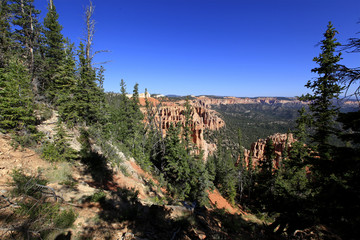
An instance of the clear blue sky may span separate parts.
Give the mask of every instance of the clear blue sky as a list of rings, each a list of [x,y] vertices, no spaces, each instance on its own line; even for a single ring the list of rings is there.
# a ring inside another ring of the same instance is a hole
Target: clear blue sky
[[[298,96],[309,91],[304,86],[308,80],[317,76],[311,73],[311,69],[317,65],[311,60],[321,52],[317,44],[322,38],[328,22],[332,21],[335,28],[339,31],[338,40],[343,44],[351,37],[360,37],[360,23],[360,0],[205,0],[93,0],[95,7],[96,32],[94,39],[94,50],[108,50],[112,52],[97,55],[95,62],[112,61],[105,65],[105,90],[118,92],[120,80],[125,79],[128,92],[132,92],[135,83],[139,83],[141,92],[146,88],[152,93],[187,95],[191,94],[195,95],[210,94],[214,95],[247,97],[264,96]],[[60,16],[59,21],[63,28],[62,34],[77,44],[84,35],[84,10],[89,0],[53,0]],[[355,67],[360,65],[360,54],[344,54],[342,63]],[[36,7],[42,11],[41,18],[46,15],[47,0],[35,0]]]

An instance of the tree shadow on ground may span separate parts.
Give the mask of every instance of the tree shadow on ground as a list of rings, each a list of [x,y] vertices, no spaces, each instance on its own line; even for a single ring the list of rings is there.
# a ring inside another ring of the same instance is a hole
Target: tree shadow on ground
[[[204,207],[198,207],[189,212],[184,206],[175,206],[179,209],[183,208],[185,211],[176,217],[171,216],[172,210],[171,206],[161,205],[149,205],[141,203],[138,198],[138,192],[132,189],[120,188],[116,190],[111,192],[111,196],[104,197],[99,201],[101,210],[98,215],[103,225],[99,224],[97,229],[89,229],[85,231],[84,238],[92,237],[99,229],[105,232],[106,226],[111,226],[112,229],[107,228],[106,232],[117,231],[118,235],[120,230],[123,237],[129,236],[134,238],[153,239],[209,239],[281,239],[279,238],[265,238],[265,226],[255,223],[250,223],[244,220],[241,216],[229,214],[223,210],[215,210],[211,211]],[[116,229],[112,226],[120,226]]]
[[[89,151],[84,151],[81,155],[81,162],[87,166],[85,173],[86,175],[87,173],[91,175],[96,185],[100,187],[105,187],[108,183],[113,181],[113,170],[108,167],[106,159],[104,156],[98,153],[91,150],[87,150]]]

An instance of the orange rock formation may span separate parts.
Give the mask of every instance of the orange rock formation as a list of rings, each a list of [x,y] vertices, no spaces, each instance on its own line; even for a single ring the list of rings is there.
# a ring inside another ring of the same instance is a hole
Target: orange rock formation
[[[224,126],[225,126],[225,122],[218,116],[216,111],[212,110],[206,106],[202,105],[197,99],[189,101],[192,110],[191,112],[192,124],[191,122],[192,138],[193,142],[199,149],[204,151],[204,159],[216,149],[216,145],[207,143],[204,139],[203,133],[205,129],[214,130],[218,130]],[[185,99],[180,101],[172,102],[162,102],[156,110],[157,112],[155,118],[156,122],[158,122],[164,136],[166,135],[166,131],[170,126],[172,122],[174,124],[181,123],[184,127],[185,123]]]

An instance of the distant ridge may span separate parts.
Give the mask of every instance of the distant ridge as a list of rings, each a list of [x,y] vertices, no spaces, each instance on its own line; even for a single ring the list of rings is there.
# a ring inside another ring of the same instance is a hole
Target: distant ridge
[[[169,94],[164,96],[166,96],[167,97],[172,98],[179,97],[183,97],[181,95]]]

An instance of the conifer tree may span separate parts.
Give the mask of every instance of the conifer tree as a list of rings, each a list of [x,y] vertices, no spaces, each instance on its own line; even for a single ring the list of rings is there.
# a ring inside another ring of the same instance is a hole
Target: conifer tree
[[[215,156],[209,156],[206,162],[206,169],[209,175],[209,180],[212,182],[214,182],[216,177],[216,169]]]
[[[222,142],[222,138],[220,137],[217,144],[217,151],[215,157],[214,155],[214,160],[216,168],[216,172],[214,182],[214,184],[225,197],[233,204],[235,203],[236,192],[236,188],[238,180],[238,173],[235,166],[237,159],[233,159],[230,151],[223,146]]]
[[[64,70],[65,58],[65,41],[63,36],[61,33],[62,27],[58,21],[59,16],[56,11],[53,1],[50,1],[48,5],[48,12],[44,20],[45,49],[46,65],[45,69],[43,86],[45,91],[46,91],[46,95],[50,96],[50,99],[54,99],[59,90],[66,88],[69,83],[65,81],[68,79],[63,76],[68,74]]]
[[[190,176],[189,182],[191,189],[190,193],[189,194],[189,199],[194,202],[194,201],[198,203],[200,206],[205,206],[208,202],[208,195],[207,190],[212,189],[213,185],[210,179],[206,166],[203,161],[203,156],[201,151],[200,154],[189,158],[189,165],[190,171],[189,178]]]
[[[147,96],[148,92],[145,88],[145,103],[146,111],[145,115],[146,119],[145,123],[144,132],[143,144],[145,153],[155,166],[159,166],[158,161],[159,157],[163,154],[165,148],[164,143],[164,139],[161,130],[160,123],[157,121],[156,116],[160,106],[161,105],[155,106],[151,104]]]
[[[248,157],[247,171],[248,179],[246,185],[245,185],[247,189],[248,194],[247,198],[250,200],[251,198],[251,194],[254,188],[254,170],[252,157],[253,153],[251,150]]]
[[[36,132],[35,123],[35,118],[33,114],[33,101],[30,81],[30,77],[25,66],[20,61],[15,58],[10,60],[6,68],[0,68],[0,128],[2,131],[9,132],[18,131],[16,132],[27,134],[27,133],[31,134]]]
[[[332,100],[337,99],[342,89],[338,84],[338,81],[336,73],[339,69],[339,62],[341,58],[341,53],[335,54],[336,48],[341,44],[337,42],[335,36],[337,32],[334,28],[330,21],[324,34],[325,39],[321,41],[321,48],[322,52],[312,60],[320,66],[310,70],[320,76],[314,81],[309,80],[305,86],[312,90],[312,94],[303,95],[300,100],[310,101],[309,108],[311,112],[313,120],[313,126],[314,134],[311,135],[311,140],[317,148],[316,149],[319,156],[319,160],[314,160],[316,165],[316,171],[322,171],[326,169],[328,160],[331,160],[331,153],[330,138],[334,132],[334,122],[339,110],[333,105]]]
[[[141,111],[140,110],[140,105],[138,88],[138,84],[137,82],[134,86],[133,93],[131,98],[129,111],[127,113],[128,117],[127,115],[128,127],[129,125],[128,131],[129,135],[127,137],[127,143],[131,149],[133,155],[138,157],[142,159],[142,163],[145,160],[143,154],[142,135],[143,137],[144,131],[144,127],[143,122],[142,122],[144,117]]]
[[[128,97],[127,96],[125,80],[121,79],[120,86],[120,94],[118,102],[115,104],[111,110],[111,113],[110,120],[113,124],[113,129],[116,133],[116,139],[121,142],[124,143],[128,136],[128,129],[131,127],[128,125],[129,121],[128,116],[130,109],[130,101]]]
[[[186,146],[188,154],[192,150],[191,143],[191,131],[192,117],[191,112],[192,114],[192,109],[190,104],[189,102],[189,98],[187,97],[185,102],[185,106],[184,113],[185,120],[182,133],[184,142]]]
[[[279,214],[276,220],[270,227],[272,231],[278,226],[277,232],[281,233],[287,226],[287,232],[292,235],[295,229],[301,229],[309,226],[312,222],[312,216],[308,213],[313,210],[311,202],[311,196],[313,193],[311,183],[308,178],[308,172],[309,166],[307,163],[307,158],[309,155],[309,151],[308,146],[305,145],[306,134],[306,127],[309,123],[309,118],[305,113],[305,109],[304,107],[298,111],[300,115],[296,122],[295,136],[297,140],[293,143],[288,156],[283,158],[281,166],[275,174],[275,181],[273,195],[273,202],[271,206],[273,211]]]
[[[78,66],[79,77],[77,80],[75,96],[75,100],[78,105],[77,112],[80,119],[88,123],[95,123],[99,121],[101,117],[100,114],[99,109],[101,102],[101,98],[102,92],[98,87],[96,83],[96,73],[86,57],[85,53],[84,44],[80,43],[78,54],[79,61]]]
[[[171,183],[170,189],[180,200],[185,200],[190,192],[191,186],[189,182],[190,176],[190,171],[188,158],[190,157],[187,153],[184,146],[181,142],[179,137],[180,133],[180,127],[171,124],[167,132],[167,135],[165,141],[166,151],[163,157],[164,165],[164,172],[167,180]]]
[[[308,82],[305,86],[312,90],[313,93],[301,97],[301,100],[306,100],[310,101],[309,107],[312,119],[312,131],[310,135],[311,145],[313,149],[312,155],[309,158],[310,167],[311,174],[315,180],[312,185],[313,191],[317,193],[314,200],[318,213],[318,218],[333,223],[336,210],[335,203],[338,196],[334,191],[337,185],[342,184],[340,179],[336,176],[336,165],[334,148],[330,143],[330,139],[336,131],[334,127],[335,120],[338,114],[339,110],[333,105],[332,100],[337,99],[342,89],[338,84],[337,72],[339,69],[339,62],[341,58],[341,53],[336,54],[336,47],[340,46],[340,43],[336,42],[335,34],[337,33],[330,21],[324,34],[324,38],[321,42],[321,48],[322,52],[313,60],[320,65],[311,71],[320,75],[316,80]]]
[[[78,90],[76,72],[76,64],[74,48],[74,44],[70,43],[70,40],[66,40],[65,51],[66,52],[63,65],[60,66],[59,70],[61,73],[62,82],[57,85],[58,91],[57,90],[56,102],[60,117],[62,121],[70,125],[80,121],[80,117],[77,110],[78,102],[75,100],[77,96]]]
[[[355,209],[359,209],[359,205],[352,210],[346,213],[345,209],[350,205],[348,199],[359,199],[359,195],[352,191],[351,183],[347,181],[349,176],[355,176],[346,168],[351,165],[359,170],[358,158],[355,162],[353,157],[348,158],[347,154],[335,147],[331,145],[330,139],[334,136],[337,131],[335,128],[335,121],[339,113],[339,109],[332,105],[332,100],[337,99],[343,89],[339,84],[341,79],[337,78],[340,67],[338,63],[341,59],[341,53],[336,53],[336,47],[340,46],[335,37],[337,33],[330,22],[324,35],[324,40],[321,41],[321,54],[313,60],[320,66],[311,70],[320,75],[316,80],[308,82],[307,87],[311,89],[314,93],[305,95],[300,99],[311,101],[309,107],[312,119],[312,127],[310,133],[310,146],[313,150],[311,155],[308,158],[308,162],[311,166],[310,170],[313,181],[311,186],[314,193],[312,210],[316,209],[316,218],[313,220],[317,223],[324,223],[336,228],[349,229],[349,225],[343,222],[359,222],[358,215],[354,216],[351,212]],[[355,177],[351,181],[359,183],[359,179]]]
[[[247,170],[245,161],[244,157],[244,153],[242,137],[242,133],[240,127],[238,130],[238,144],[239,148],[238,153],[239,151],[239,156],[237,165],[238,173],[238,185],[239,201],[241,201],[243,192],[244,190],[248,175],[248,171]]]

